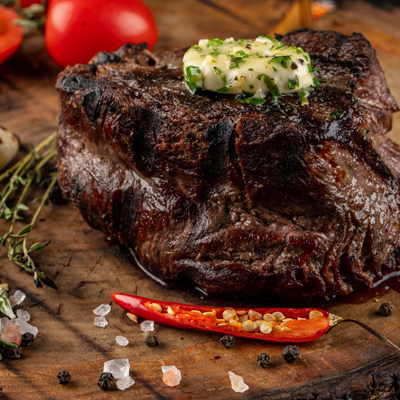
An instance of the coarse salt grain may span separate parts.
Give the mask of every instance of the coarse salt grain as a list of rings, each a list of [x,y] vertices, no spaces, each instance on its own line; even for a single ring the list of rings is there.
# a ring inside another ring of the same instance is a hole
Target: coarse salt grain
[[[103,372],[109,372],[113,375],[115,379],[122,379],[128,376],[129,376],[130,368],[130,364],[128,359],[116,359],[105,362]]]
[[[173,387],[179,385],[181,381],[182,376],[180,370],[178,369],[174,366],[162,366],[163,378],[163,382],[168,386]]]
[[[229,375],[231,382],[232,389],[236,392],[242,393],[248,390],[249,388],[249,386],[245,384],[243,379],[241,376],[237,375],[230,371],[229,370]]]
[[[145,321],[141,323],[141,330],[144,332],[154,331],[154,321],[146,320]]]
[[[15,295],[10,296],[10,300],[13,307],[15,305],[20,305],[24,300],[26,298],[26,294],[19,290],[18,290],[13,294]]]
[[[121,336],[117,336],[116,338],[116,342],[121,346],[127,346],[129,343],[128,339],[125,337]]]
[[[135,383],[135,381],[136,380],[132,379],[129,375],[125,377],[121,379],[120,378],[117,382],[117,385],[118,389],[123,390],[127,389]]]
[[[98,316],[100,317],[95,317],[94,324],[99,327],[103,327],[104,328],[107,324],[108,326],[108,323],[104,316]]]
[[[94,309],[93,312],[94,314],[100,316],[104,317],[106,315],[111,311],[111,306],[107,304],[103,304]]]

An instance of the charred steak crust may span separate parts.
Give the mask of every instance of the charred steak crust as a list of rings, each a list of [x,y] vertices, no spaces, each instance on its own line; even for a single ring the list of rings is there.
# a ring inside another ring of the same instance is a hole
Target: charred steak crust
[[[114,237],[133,250],[144,267],[166,281],[192,283],[211,293],[262,295],[287,298],[316,297],[332,294],[343,294],[369,287],[383,275],[400,268],[400,221],[399,217],[400,147],[383,136],[391,127],[392,113],[399,109],[388,89],[374,50],[361,34],[346,36],[336,32],[304,30],[290,32],[281,39],[285,44],[300,46],[310,53],[322,85],[310,94],[308,106],[301,106],[296,96],[282,96],[276,105],[271,99],[259,107],[235,102],[233,97],[206,92],[192,96],[182,82],[181,62],[184,51],[151,54],[144,45],[126,45],[114,53],[99,53],[90,64],[70,67],[60,74],[57,85],[60,96],[60,109],[58,145],[59,181],[65,195],[72,199],[90,225]]]

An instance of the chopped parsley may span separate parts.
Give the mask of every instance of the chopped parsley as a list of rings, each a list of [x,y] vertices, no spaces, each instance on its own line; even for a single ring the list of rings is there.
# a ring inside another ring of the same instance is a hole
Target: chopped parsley
[[[267,87],[272,95],[272,96],[277,97],[281,95],[278,87],[274,80],[267,75],[265,74],[261,74],[257,76],[257,79],[260,80],[262,79],[265,83]]]
[[[267,100],[255,97],[249,97],[244,99],[238,98],[236,98],[236,101],[241,103],[245,103],[253,105],[260,105],[264,103]]]
[[[217,56],[217,55],[221,54],[219,50],[217,49],[212,49],[214,50],[209,53],[209,54],[213,56]]]
[[[223,45],[224,41],[217,38],[215,39],[210,39],[207,44],[207,47],[211,47],[216,46]]]
[[[292,60],[290,56],[279,56],[277,57],[273,57],[270,61],[270,63],[279,63],[285,68],[287,68],[287,62]]]
[[[229,90],[230,89],[226,86],[224,86],[219,89],[217,89],[217,92],[220,93],[224,94],[228,92]]]
[[[321,85],[319,80],[313,77],[313,82],[315,87],[320,87]]]
[[[252,89],[254,88],[254,85],[249,85],[249,88]]]
[[[236,51],[236,55],[237,54],[242,56],[242,58],[249,58],[249,55],[244,52],[243,50],[238,50],[240,51]]]
[[[230,62],[229,67],[229,69],[238,68],[240,68],[239,64],[242,63],[244,63],[244,61],[242,57],[233,57]]]
[[[299,87],[299,81],[298,77],[295,77],[293,80],[289,79],[288,80],[288,88],[292,90],[293,90],[297,87]]]

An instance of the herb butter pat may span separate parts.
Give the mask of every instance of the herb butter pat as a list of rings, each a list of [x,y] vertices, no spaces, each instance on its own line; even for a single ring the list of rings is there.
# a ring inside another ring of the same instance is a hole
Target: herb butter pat
[[[193,94],[199,89],[214,91],[221,93],[236,94],[244,95],[253,99],[253,104],[261,104],[255,99],[263,99],[268,93],[274,97],[284,94],[300,92],[304,93],[304,89],[314,85],[310,56],[299,47],[285,45],[279,41],[269,36],[260,36],[254,40],[229,38],[225,40],[215,39],[201,39],[198,45],[191,46],[183,58],[183,68],[186,84]]]

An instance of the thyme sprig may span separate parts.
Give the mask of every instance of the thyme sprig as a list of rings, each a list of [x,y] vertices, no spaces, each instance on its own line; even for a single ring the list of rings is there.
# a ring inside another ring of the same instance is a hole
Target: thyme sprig
[[[0,196],[0,218],[10,222],[10,226],[8,230],[0,239],[0,250],[3,246],[7,248],[7,254],[9,259],[22,268],[28,273],[33,276],[34,284],[38,288],[45,284],[57,290],[55,283],[42,272],[38,269],[38,264],[32,259],[31,254],[47,246],[51,242],[43,243],[35,243],[29,247],[28,243],[28,239],[33,228],[44,206],[48,200],[51,189],[57,183],[57,172],[50,173],[49,177],[44,178],[43,173],[44,167],[49,165],[55,157],[56,151],[55,145],[56,141],[56,134],[54,133],[33,149],[22,159],[2,174],[0,176],[0,183],[4,181],[5,185]],[[29,189],[35,184],[46,188],[44,195],[39,199],[40,203],[29,223],[15,234],[15,228],[16,222],[23,219],[19,213],[24,211],[28,211],[29,207],[25,204]],[[13,206],[9,205],[13,202]]]

